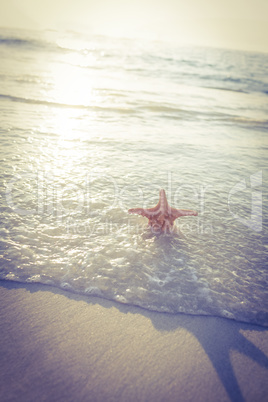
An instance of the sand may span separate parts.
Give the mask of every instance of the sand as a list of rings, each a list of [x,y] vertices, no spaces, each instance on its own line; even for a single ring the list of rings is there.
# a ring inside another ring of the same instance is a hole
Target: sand
[[[217,401],[250,401],[255,402],[268,400],[268,329],[220,318],[158,313],[93,297],[84,297],[50,287],[34,284],[22,284],[0,281],[1,320],[0,325],[0,351],[1,355],[0,376],[0,401],[70,401],[74,402],[87,401]]]

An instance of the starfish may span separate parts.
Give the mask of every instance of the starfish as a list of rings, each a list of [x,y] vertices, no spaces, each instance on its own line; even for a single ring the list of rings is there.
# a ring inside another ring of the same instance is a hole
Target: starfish
[[[127,213],[133,214],[137,214],[141,215],[145,217],[149,220],[149,225],[154,233],[165,232],[171,232],[173,224],[176,219],[182,216],[197,216],[198,214],[196,211],[190,210],[172,208],[168,203],[166,196],[165,190],[161,189],[160,191],[158,204],[155,207],[147,209],[139,208],[129,209]]]

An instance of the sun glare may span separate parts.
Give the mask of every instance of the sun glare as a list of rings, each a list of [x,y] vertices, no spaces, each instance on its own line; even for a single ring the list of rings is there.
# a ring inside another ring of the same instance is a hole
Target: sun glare
[[[85,73],[81,73],[81,68],[79,69],[75,66],[60,63],[55,66],[51,72],[52,76],[52,82],[53,88],[51,94],[53,101],[59,103],[63,105],[78,106],[90,106],[92,99],[92,83],[91,78]],[[74,63],[75,65],[75,58]]]
[[[89,69],[81,67],[81,63],[86,57],[80,59],[80,54],[76,52],[66,52],[66,54],[61,54],[56,63],[49,65],[49,85],[45,95],[47,100],[52,106],[52,112],[49,119],[44,122],[42,129],[51,131],[63,139],[69,140],[81,138],[82,132],[81,127],[83,124],[83,117],[96,103],[96,92],[93,85],[96,85],[93,74]]]

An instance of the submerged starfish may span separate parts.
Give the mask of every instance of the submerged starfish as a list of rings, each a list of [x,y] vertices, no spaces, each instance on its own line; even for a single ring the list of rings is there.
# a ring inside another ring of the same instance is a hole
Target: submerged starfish
[[[161,189],[160,192],[159,202],[155,207],[147,209],[139,208],[129,209],[127,213],[133,214],[137,214],[141,215],[145,217],[149,220],[149,225],[152,229],[154,233],[164,232],[171,231],[174,222],[178,217],[185,216],[197,216],[198,214],[197,212],[192,210],[176,209],[169,206],[166,196],[165,190]]]

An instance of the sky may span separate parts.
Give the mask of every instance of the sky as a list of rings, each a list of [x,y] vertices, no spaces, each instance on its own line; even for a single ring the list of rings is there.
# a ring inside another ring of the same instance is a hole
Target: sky
[[[45,0],[0,0],[0,26],[13,28],[71,30],[116,36],[146,38],[162,40],[172,40],[180,43],[236,49],[268,52],[268,0]]]

